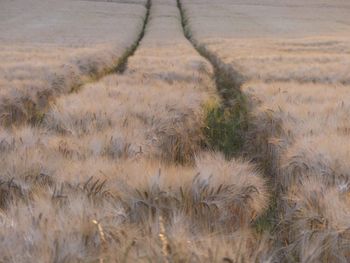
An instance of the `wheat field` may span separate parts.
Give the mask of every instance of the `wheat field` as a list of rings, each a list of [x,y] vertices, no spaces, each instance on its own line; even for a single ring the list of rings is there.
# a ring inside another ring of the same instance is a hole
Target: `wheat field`
[[[312,0],[308,2],[280,0],[61,0],[2,0],[0,4],[0,262],[234,262],[346,262],[350,261],[349,210],[350,206],[349,159],[350,110],[348,90],[350,83],[350,4],[345,0]]]
[[[255,1],[244,2],[234,1],[188,1],[184,4],[190,24],[193,28],[193,37],[227,64],[243,75],[242,92],[250,99],[251,117],[250,128],[246,135],[246,149],[263,167],[274,188],[275,202],[274,213],[270,220],[276,224],[275,229],[277,243],[282,243],[281,256],[278,260],[289,262],[348,262],[350,254],[349,224],[349,170],[347,166],[349,155],[349,80],[350,58],[349,17],[346,15],[350,9],[348,1],[293,1],[290,5],[285,1],[264,1],[263,5]],[[205,28],[201,25],[204,20],[210,25]],[[216,22],[217,17],[224,17],[221,22]],[[237,22],[237,27],[231,25],[232,21]],[[217,32],[214,27],[221,27]]]
[[[67,94],[89,80],[99,77],[109,70],[113,69],[126,50],[130,48],[137,37],[143,23],[145,12],[145,1],[132,2],[113,2],[79,1],[65,0],[59,1],[21,0],[10,1],[6,0],[1,2],[0,18],[0,61],[0,120],[2,124],[8,126],[14,123],[29,122],[40,118],[52,100],[62,94]]]
[[[88,262],[92,261],[109,262],[190,261],[202,262],[237,256],[235,250],[244,255],[236,241],[254,243],[255,235],[249,223],[263,213],[268,203],[267,185],[261,174],[254,165],[242,159],[227,160],[222,154],[205,150],[206,107],[220,105],[221,100],[216,91],[211,64],[197,52],[183,34],[179,9],[175,1],[153,0],[149,12],[149,20],[145,35],[135,53],[128,59],[126,70],[121,74],[109,74],[92,83],[88,83],[73,93],[60,96],[52,102],[39,123],[33,125],[29,123],[1,130],[1,220],[4,226],[1,231],[1,261],[22,262]],[[227,242],[236,246],[233,252]],[[254,253],[246,246],[247,253]],[[256,258],[261,251],[254,251]]]

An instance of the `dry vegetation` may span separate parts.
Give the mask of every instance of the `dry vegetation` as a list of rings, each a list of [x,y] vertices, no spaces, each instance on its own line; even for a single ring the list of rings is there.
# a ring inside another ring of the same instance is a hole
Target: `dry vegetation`
[[[216,128],[208,124],[207,115],[208,109],[219,109],[223,103],[215,88],[214,71],[210,63],[200,55],[185,38],[176,1],[164,0],[152,0],[146,33],[135,53],[128,59],[126,70],[121,74],[110,74],[83,86],[75,92],[55,98],[41,117],[41,121],[16,127],[2,127],[0,131],[0,262],[239,262],[264,261],[270,258],[270,237],[257,233],[252,226],[255,221],[267,208],[269,196],[266,183],[260,172],[251,164],[241,159],[227,159],[222,153],[209,151],[214,148],[213,142],[208,142],[208,129]],[[130,0],[132,12],[140,7]],[[127,27],[118,34],[133,31]]]
[[[65,0],[61,1],[17,0],[2,0],[0,11],[0,262],[314,262],[350,262],[350,168],[347,161],[350,157],[350,96],[348,90],[350,86],[350,4],[345,0],[288,1],[284,0],[114,0]]]
[[[292,5],[284,1],[247,1],[206,1],[184,0],[184,6],[196,40],[204,44],[205,48],[216,55],[225,63],[230,65],[246,78],[242,90],[251,99],[252,115],[247,141],[247,148],[265,169],[275,187],[276,202],[270,215],[276,224],[277,247],[282,247],[280,255],[277,260],[291,262],[350,262],[349,211],[349,179],[350,171],[348,165],[349,153],[349,128],[350,40],[347,36],[349,31],[349,13],[350,5],[345,1],[293,1]],[[207,27],[202,26],[205,19]],[[219,16],[220,22],[216,23]]]
[[[48,107],[49,103],[60,94],[64,94],[76,89],[85,81],[103,76],[108,70],[112,70],[126,51],[132,46],[141,30],[146,11],[145,6],[147,0],[137,1],[76,1],[68,0],[58,1],[18,0],[14,1],[4,0],[1,4],[0,15],[1,19],[0,24],[0,124],[5,125],[18,124],[23,122],[40,120]]]

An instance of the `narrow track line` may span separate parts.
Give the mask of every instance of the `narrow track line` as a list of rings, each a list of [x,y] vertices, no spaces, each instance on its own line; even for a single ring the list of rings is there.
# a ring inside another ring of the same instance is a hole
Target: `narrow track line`
[[[127,68],[128,58],[132,56],[133,56],[140,44],[145,35],[150,15],[150,12],[152,4],[152,0],[147,0],[146,7],[146,14],[143,22],[143,26],[141,31],[135,43],[127,50],[123,56],[119,59],[118,64],[110,73],[116,72],[116,73],[120,74],[124,73]]]
[[[116,73],[121,74],[123,74],[127,68],[127,64],[129,57],[133,56],[140,44],[145,35],[150,15],[150,12],[152,4],[152,0],[147,0],[147,2],[145,6],[146,8],[146,12],[145,16],[143,20],[142,28],[135,41],[124,53],[117,61],[115,65],[110,68],[107,69],[102,73],[98,75],[94,76],[92,76],[90,80],[83,83],[78,86],[72,88],[71,93],[79,91],[82,87],[88,83],[95,82],[99,81],[102,78],[108,75]]]
[[[191,31],[189,27],[188,19],[181,3],[181,0],[177,0],[177,6],[180,12],[181,18],[181,22],[183,30],[185,36],[188,40],[194,47],[201,56],[205,58],[210,62],[214,69],[215,79],[217,88],[223,100],[225,107],[231,107],[234,102],[237,101],[238,97],[244,97],[241,91],[241,87],[244,82],[244,77],[230,65],[225,63],[219,59],[216,55],[211,52],[203,45],[197,42],[192,36]]]
[[[183,32],[186,38],[200,55],[210,62],[214,70],[214,76],[217,90],[222,100],[222,102],[219,108],[214,109],[209,113],[208,120],[211,124],[214,134],[217,133],[213,138],[209,138],[211,142],[209,147],[222,152],[229,158],[239,155],[241,156],[248,124],[248,105],[246,97],[241,91],[241,87],[244,82],[245,78],[230,65],[223,62],[213,53],[193,38],[185,11],[182,5],[181,0],[177,0],[177,6],[180,13]],[[220,137],[227,137],[225,138],[218,138]]]
[[[124,53],[117,61],[115,65],[111,67],[106,69],[101,73],[97,73],[89,77],[89,79],[80,84],[71,87],[70,91],[66,94],[76,93],[80,90],[86,85],[90,83],[94,83],[111,74],[116,74],[114,73],[122,74],[126,70],[127,66],[128,58],[134,54],[139,46],[145,34],[149,19],[151,6],[152,6],[152,0],[147,0],[146,6],[146,13],[143,22],[142,29],[138,35],[135,41]],[[47,111],[47,108],[44,109],[34,108],[32,113],[29,117],[29,124],[35,125],[40,124],[44,117]],[[48,103],[56,98],[50,97],[52,98],[48,98]]]
[[[228,132],[224,132],[225,135],[234,136],[234,140],[240,141],[242,144],[236,144],[237,149],[229,149],[229,151],[213,145],[213,148],[222,152],[229,158],[236,156],[250,158],[254,158],[251,154],[243,149],[248,139],[247,134],[249,127],[249,121],[251,117],[249,111],[248,99],[241,89],[244,82],[245,78],[230,65],[225,63],[203,45],[193,38],[186,13],[182,5],[181,0],[177,0],[177,6],[180,12],[183,31],[184,35],[197,51],[199,54],[210,62],[214,70],[214,74],[216,87],[222,99],[221,109],[217,110],[221,113],[215,116],[221,118],[228,112],[233,114],[229,118],[234,119],[228,121]],[[272,192],[269,208],[260,218],[256,220],[255,225],[257,230],[267,230],[271,232],[275,231],[277,219],[277,205],[276,201],[278,197],[274,184],[268,176],[263,164],[257,163],[260,168],[261,166]],[[215,141],[215,143],[221,144],[220,139]],[[232,124],[238,125],[230,130]],[[220,135],[223,133],[220,130]]]

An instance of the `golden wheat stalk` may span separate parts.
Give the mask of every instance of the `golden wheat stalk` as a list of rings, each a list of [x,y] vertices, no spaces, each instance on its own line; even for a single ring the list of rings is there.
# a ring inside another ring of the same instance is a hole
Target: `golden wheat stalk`
[[[104,231],[102,225],[96,220],[92,220],[92,223],[96,225],[98,230],[101,241],[102,252],[104,252],[106,250],[107,246],[107,244]],[[103,263],[104,261],[102,257],[99,260],[100,263]]]
[[[168,239],[166,235],[166,231],[163,217],[160,214],[159,219],[159,228],[160,230],[159,237],[162,244],[162,253],[164,257],[164,261],[165,263],[169,263],[169,250],[168,252],[169,244]]]

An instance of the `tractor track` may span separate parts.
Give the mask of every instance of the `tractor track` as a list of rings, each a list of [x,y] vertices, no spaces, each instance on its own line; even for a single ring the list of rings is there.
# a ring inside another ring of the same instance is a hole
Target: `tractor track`
[[[267,176],[270,172],[266,165],[259,160],[255,160],[255,153],[251,152],[248,145],[250,140],[249,135],[251,118],[249,102],[249,98],[242,92],[241,88],[246,80],[244,76],[236,70],[230,65],[225,63],[220,59],[203,44],[196,40],[192,35],[189,23],[189,19],[183,6],[180,0],[176,0],[178,9],[180,13],[183,32],[186,38],[200,55],[210,62],[214,70],[214,75],[216,88],[222,100],[221,105],[212,112],[207,113],[208,122],[211,129],[215,129],[218,126],[220,130],[217,135],[214,133],[217,138],[209,138],[212,136],[207,134],[210,148],[224,153],[228,159],[233,157],[244,158],[254,160],[254,164],[265,174],[265,178],[271,191],[271,197],[269,207],[265,213],[254,222],[255,229],[259,232],[267,231],[273,234],[276,230],[277,214],[277,203],[278,193],[276,192],[274,179]],[[227,144],[219,138],[223,134],[233,140]],[[212,121],[213,117],[222,121]]]

